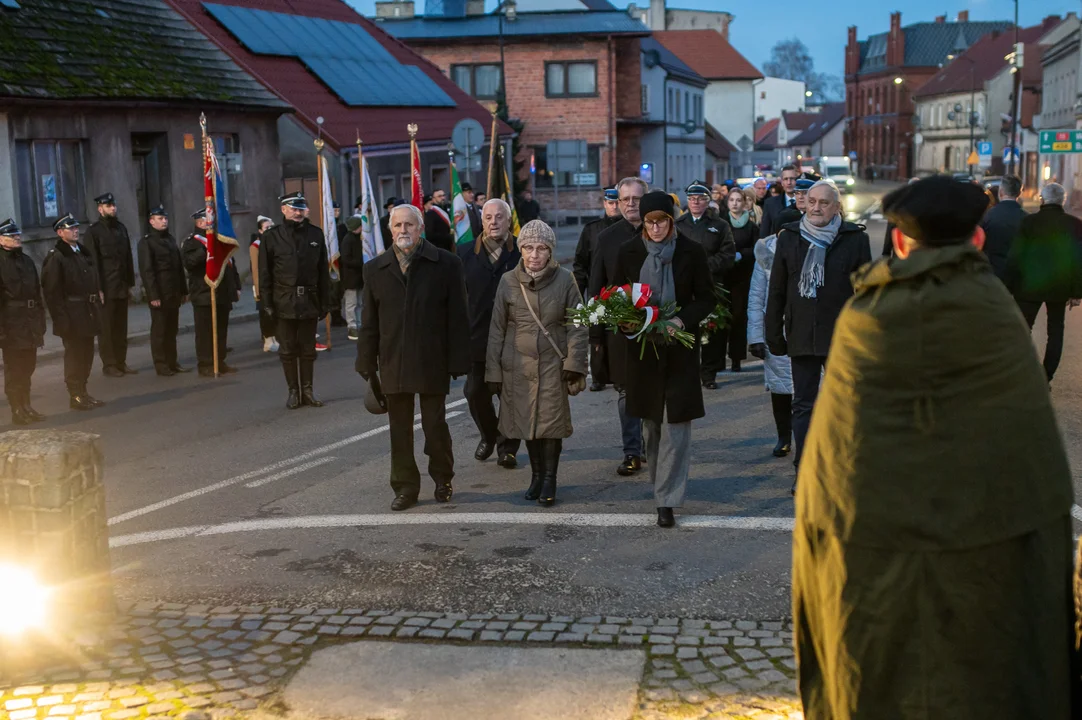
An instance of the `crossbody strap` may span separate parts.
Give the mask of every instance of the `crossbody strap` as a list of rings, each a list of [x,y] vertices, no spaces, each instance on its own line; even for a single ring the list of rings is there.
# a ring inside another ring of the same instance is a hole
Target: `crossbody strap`
[[[542,323],[539,317],[532,307],[529,301],[527,291],[523,283],[519,282],[525,304],[531,316],[562,362],[565,358],[565,356],[556,343],[549,332]]]

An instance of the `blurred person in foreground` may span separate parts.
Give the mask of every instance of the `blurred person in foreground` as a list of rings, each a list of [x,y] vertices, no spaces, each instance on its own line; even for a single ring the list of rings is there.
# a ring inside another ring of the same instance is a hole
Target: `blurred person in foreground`
[[[1060,184],[1048,183],[1040,190],[1041,206],[1037,213],[1027,216],[1021,221],[1017,237],[1011,246],[1004,275],[1005,283],[1014,295],[1031,330],[1042,305],[1046,308],[1047,336],[1043,365],[1050,384],[1059,364],[1062,355],[1066,309],[1078,306],[1082,297],[1082,221],[1064,211],[1065,190]]]
[[[883,201],[883,212],[894,224],[895,257],[867,265],[854,274],[855,293],[838,318],[824,380],[800,468],[793,547],[793,615],[799,686],[806,720],[1070,718],[1073,650],[1071,474],[1043,374],[1019,312],[978,248],[985,238],[978,225],[988,201],[980,187],[934,176],[890,193]]]

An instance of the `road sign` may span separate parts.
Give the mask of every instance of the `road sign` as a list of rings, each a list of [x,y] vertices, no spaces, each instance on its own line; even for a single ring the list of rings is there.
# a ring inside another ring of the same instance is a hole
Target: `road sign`
[[[980,160],[979,156],[976,150],[973,150],[968,157],[967,162],[968,165],[973,166],[978,165]]]
[[[977,152],[979,159],[978,163],[980,167],[990,167],[992,159],[992,142],[988,141],[981,141],[977,143]]]
[[[1041,130],[1039,136],[1039,152],[1052,154],[1061,153],[1082,153],[1082,130]]]
[[[573,184],[577,186],[593,186],[597,185],[597,173],[575,173],[573,176]]]
[[[1008,164],[1011,162],[1011,152],[1013,148],[1014,160],[1016,164],[1020,162],[1020,156],[1018,148],[1005,147],[1002,154],[1003,163]]]
[[[470,171],[477,172],[481,170],[482,156],[482,148],[486,140],[486,136],[482,125],[477,120],[470,118],[464,118],[455,125],[452,131],[451,141],[456,153],[455,161],[461,170],[465,170],[468,180]]]

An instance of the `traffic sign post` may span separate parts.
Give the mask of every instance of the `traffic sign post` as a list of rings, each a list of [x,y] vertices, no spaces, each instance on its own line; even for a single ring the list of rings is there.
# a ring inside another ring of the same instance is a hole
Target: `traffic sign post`
[[[477,120],[470,118],[463,118],[453,128],[451,141],[455,151],[455,160],[457,165],[465,170],[466,181],[472,183],[471,171],[481,171],[481,149],[486,139],[484,128]]]
[[[1044,154],[1082,153],[1082,130],[1042,130],[1039,134],[1039,153]]]
[[[992,161],[992,142],[988,141],[982,141],[977,143],[978,165],[983,168],[987,168],[991,167]]]

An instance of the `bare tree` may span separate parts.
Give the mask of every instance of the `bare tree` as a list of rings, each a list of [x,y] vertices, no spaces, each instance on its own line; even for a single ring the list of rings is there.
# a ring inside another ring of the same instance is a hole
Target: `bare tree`
[[[841,98],[844,93],[844,86],[837,76],[815,72],[814,61],[805,45],[797,37],[780,41],[772,48],[770,61],[764,64],[763,69],[767,76],[804,82],[807,89],[813,93],[812,98],[820,102],[826,102]]]

